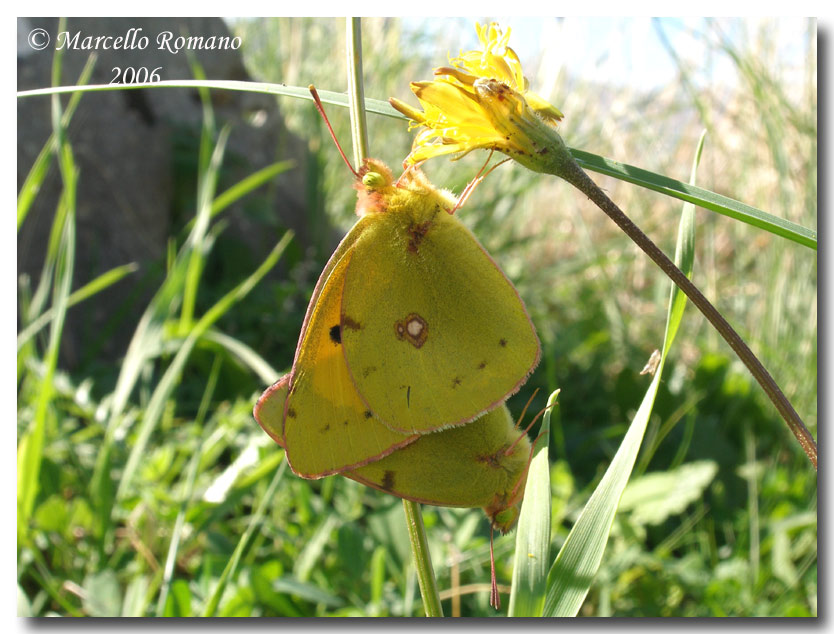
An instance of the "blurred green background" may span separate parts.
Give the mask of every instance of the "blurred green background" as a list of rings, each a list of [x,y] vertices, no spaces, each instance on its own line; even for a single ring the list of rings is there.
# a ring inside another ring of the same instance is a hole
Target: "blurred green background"
[[[287,129],[303,143],[301,158],[286,172],[303,206],[301,229],[282,216],[283,190],[269,185],[246,192],[241,212],[271,248],[292,225],[302,237],[289,243],[276,267],[245,294],[227,295],[265,262],[269,249],[255,249],[219,215],[197,234],[189,223],[222,192],[256,169],[239,150],[213,166],[207,158],[223,136],[209,109],[176,139],[178,161],[171,166],[180,197],[169,224],[166,253],[115,284],[143,284],[158,292],[112,327],[132,332],[114,359],[88,351],[67,364],[53,322],[18,348],[18,436],[39,449],[17,472],[39,460],[30,513],[18,517],[18,581],[20,614],[221,616],[421,615],[421,605],[399,500],[336,476],[311,483],[282,470],[281,450],[255,424],[250,411],[262,388],[290,368],[303,315],[318,275],[336,243],[354,221],[352,180],[309,100],[277,99]],[[670,356],[643,448],[596,580],[580,614],[592,616],[805,616],[817,614],[816,474],[778,414],[720,337],[691,306]],[[708,130],[697,184],[811,228],[817,228],[817,23],[812,20],[605,20],[504,18],[533,89],[566,113],[560,131],[568,145],[686,181],[701,130]],[[543,341],[542,364],[510,405],[516,415],[538,387],[531,411],[541,410],[551,390],[562,388],[551,440],[554,554],[603,473],[651,380],[639,372],[662,340],[669,281],[606,217],[567,185],[511,164],[492,173],[458,213],[518,287]],[[760,357],[816,437],[817,421],[817,253],[711,212],[698,210],[694,279]],[[319,18],[229,20],[248,75],[254,80],[345,91],[344,21]],[[431,77],[431,69],[475,43],[474,19],[368,19],[363,20],[365,96],[378,99],[394,96],[414,104],[407,82]],[[488,523],[479,509],[423,509],[445,613],[489,617]],[[681,203],[616,180],[591,175],[667,254],[673,252]],[[56,230],[45,291],[20,284],[19,333],[60,299],[70,238]],[[413,138],[402,120],[369,115],[370,152],[397,170]],[[478,153],[454,163],[439,158],[424,167],[433,183],[460,193],[484,159]],[[495,541],[499,584],[511,578],[513,535]],[[350,138],[347,110],[328,106],[328,114],[346,151]],[[276,145],[273,162],[288,156]],[[89,280],[68,281],[72,292]]]

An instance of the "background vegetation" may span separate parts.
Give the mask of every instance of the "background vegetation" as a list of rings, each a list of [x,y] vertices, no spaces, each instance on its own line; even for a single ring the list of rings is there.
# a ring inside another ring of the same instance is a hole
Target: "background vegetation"
[[[351,224],[354,194],[349,176],[310,103],[282,98],[278,103],[289,127],[308,144],[310,163],[298,166],[316,241],[306,249],[287,242],[275,216],[257,215],[278,246],[270,256],[235,248],[236,267],[215,266],[224,225],[210,218],[211,203],[224,188],[222,154],[225,135],[206,118],[189,167],[198,177],[191,212],[172,233],[165,275],[120,365],[91,360],[67,374],[59,363],[62,315],[71,310],[74,237],[72,137],[59,141],[56,163],[66,183],[45,265],[47,283],[40,290],[23,288],[18,301],[21,333],[41,316],[45,327],[18,348],[18,438],[24,445],[18,465],[18,576],[20,613],[79,615],[420,615],[421,607],[399,500],[336,477],[308,483],[285,470],[281,452],[252,420],[251,409],[262,388],[289,368],[307,301],[334,241]],[[816,615],[816,474],[770,403],[699,313],[689,309],[670,358],[644,445],[598,575],[581,614],[629,616]],[[536,387],[535,412],[554,388],[562,390],[551,439],[554,552],[559,547],[616,449],[650,379],[638,373],[662,339],[669,282],[603,215],[564,184],[512,167],[494,171],[459,213],[514,281],[532,314],[545,350],[541,366],[511,405],[516,413]],[[702,22],[690,30],[654,23],[679,71],[677,81],[649,92],[579,76],[512,39],[536,88],[567,114],[561,130],[568,145],[686,180],[700,131],[708,130],[698,184],[814,229],[816,225],[816,25],[809,21],[799,68],[787,65],[778,23]],[[694,279],[757,352],[816,436],[816,252],[699,209]],[[248,70],[254,79],[340,91],[347,87],[343,67],[344,23],[321,18],[236,21]],[[460,32],[473,30],[472,21],[437,20],[418,25],[373,19],[363,21],[366,97],[408,96],[407,81],[425,78],[460,46]],[[423,508],[445,613],[488,617],[488,525],[480,510]],[[614,180],[594,177],[667,253],[673,250],[680,203]],[[402,121],[370,116],[371,153],[396,167],[412,141]],[[434,182],[459,193],[484,159],[473,155],[453,165],[439,159],[425,168]],[[510,582],[513,536],[495,541],[499,583]],[[702,62],[679,54],[683,40],[701,42],[709,53]],[[342,142],[350,139],[347,111],[328,109]],[[732,65],[735,81],[727,84],[710,75],[718,61]],[[239,191],[269,205],[268,193]],[[280,257],[281,269],[265,277]]]

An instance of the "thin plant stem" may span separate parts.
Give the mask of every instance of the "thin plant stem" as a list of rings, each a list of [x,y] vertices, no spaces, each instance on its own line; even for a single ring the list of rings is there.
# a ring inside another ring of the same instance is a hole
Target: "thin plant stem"
[[[361,18],[350,18],[347,22],[347,47],[349,88],[348,101],[349,105],[354,154],[357,171],[368,154],[368,145],[367,126],[365,114],[362,69],[361,40]],[[428,548],[426,534],[419,503],[403,500],[408,530],[426,616],[443,616],[435,578]]]
[[[285,459],[281,462],[250,520],[247,527],[235,548],[207,602],[202,617],[214,617],[229,579],[233,578],[237,570],[244,551],[249,544],[256,529],[260,527],[262,520],[267,509],[274,499],[275,492],[279,483],[282,479],[288,463]]]
[[[443,613],[428,547],[426,534],[419,503],[403,499],[403,504],[405,512],[407,527],[416,569],[419,587],[422,595],[426,617],[442,617]]]
[[[715,307],[686,276],[624,213],[574,161],[564,161],[558,175],[583,192],[631,238],[668,276],[690,299],[728,343],[759,383],[784,419],[813,465],[817,469],[817,447],[813,437],[791,404],[772,377],[749,347]]]
[[[358,171],[363,160],[368,157],[369,152],[362,71],[362,57],[361,18],[350,18],[347,22],[346,40],[347,44],[347,56],[348,94],[355,167]]]

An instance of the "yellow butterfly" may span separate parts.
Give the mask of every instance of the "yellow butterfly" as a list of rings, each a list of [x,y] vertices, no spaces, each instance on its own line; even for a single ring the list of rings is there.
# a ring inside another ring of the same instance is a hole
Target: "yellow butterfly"
[[[409,169],[395,182],[389,169],[380,162],[369,158],[357,174],[359,220],[332,255],[316,286],[307,311],[288,384],[281,436],[292,471],[303,477],[317,478],[366,465],[416,441],[422,434],[467,424],[495,407],[519,389],[540,360],[540,346],[535,330],[515,288],[453,211],[455,198],[433,187],[418,169]]]

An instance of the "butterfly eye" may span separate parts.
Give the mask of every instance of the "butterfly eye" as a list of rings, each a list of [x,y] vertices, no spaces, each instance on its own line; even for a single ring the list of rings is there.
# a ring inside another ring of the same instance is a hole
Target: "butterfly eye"
[[[383,175],[376,172],[370,171],[363,176],[362,181],[364,186],[369,189],[377,189],[383,187],[385,183],[385,179]]]

